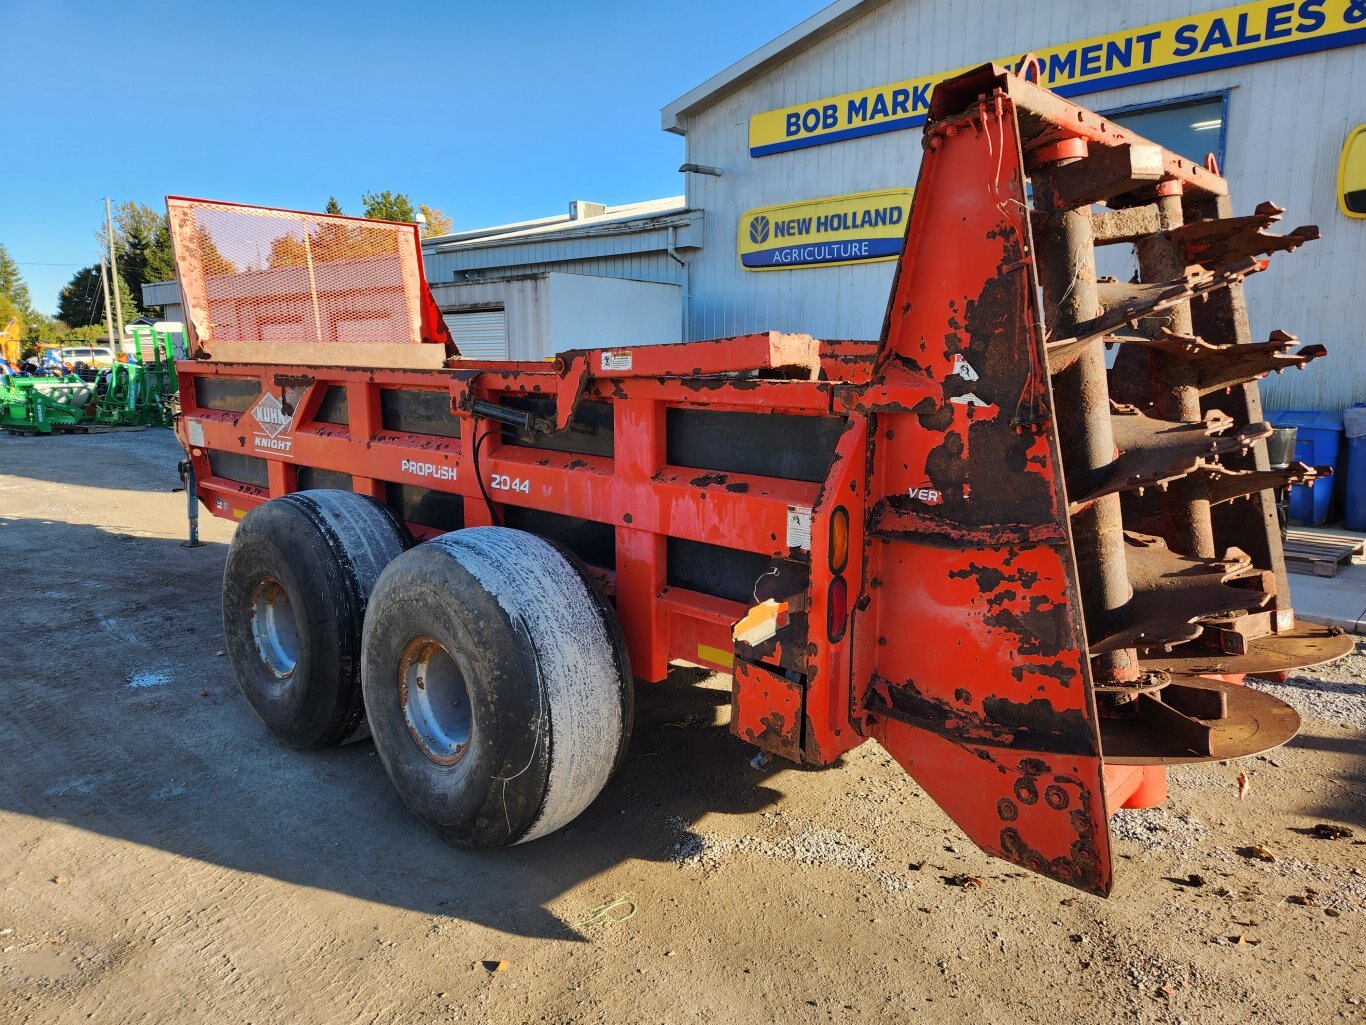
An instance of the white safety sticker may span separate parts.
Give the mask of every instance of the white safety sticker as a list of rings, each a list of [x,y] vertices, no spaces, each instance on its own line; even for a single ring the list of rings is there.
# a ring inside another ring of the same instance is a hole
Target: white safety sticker
[[[601,356],[601,371],[630,371],[633,365],[632,354],[631,350],[617,350],[615,351],[602,351]]]
[[[787,507],[787,517],[786,542],[789,548],[810,550],[811,538],[812,510],[800,507]]]
[[[202,422],[195,419],[187,419],[187,436],[191,445],[202,447],[206,445],[203,426]]]
[[[953,368],[953,373],[965,380],[970,382],[979,380],[979,376],[976,371],[961,354],[955,354]]]

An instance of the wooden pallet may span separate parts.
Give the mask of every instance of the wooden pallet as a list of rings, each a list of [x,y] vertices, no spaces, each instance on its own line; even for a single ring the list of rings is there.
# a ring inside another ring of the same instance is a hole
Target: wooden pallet
[[[1361,554],[1366,547],[1366,539],[1352,535],[1324,534],[1292,529],[1287,531],[1284,547],[1287,570],[1294,573],[1334,578],[1344,564],[1349,564],[1354,556]]]
[[[99,434],[133,432],[139,432],[148,430],[148,425],[114,425],[92,424],[74,424],[72,425],[54,425],[52,433],[69,434]]]
[[[53,424],[50,431],[43,431],[18,427],[4,427],[5,434],[16,437],[38,437],[72,435],[101,434],[145,431],[150,428],[146,425],[112,425],[90,424]]]

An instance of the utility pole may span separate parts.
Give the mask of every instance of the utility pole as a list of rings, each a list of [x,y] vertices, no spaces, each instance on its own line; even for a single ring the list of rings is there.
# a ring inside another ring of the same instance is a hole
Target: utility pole
[[[113,292],[113,298],[117,321],[117,341],[114,348],[114,355],[118,354],[122,342],[124,327],[123,313],[121,303],[121,291],[117,288],[118,274],[112,219],[110,198],[106,197],[106,226],[109,252],[110,276],[116,286]]]
[[[104,293],[105,316],[108,329],[111,348],[111,357],[117,355],[117,348],[114,331],[114,321],[111,306],[108,269],[106,260],[102,255],[100,267],[102,284]]]

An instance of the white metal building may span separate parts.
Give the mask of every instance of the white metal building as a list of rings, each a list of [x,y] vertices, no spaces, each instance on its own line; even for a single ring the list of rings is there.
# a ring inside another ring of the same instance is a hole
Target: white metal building
[[[565,349],[681,341],[686,333],[687,262],[701,242],[702,215],[685,208],[683,196],[619,206],[574,201],[565,215],[424,239],[424,268],[434,296],[462,353],[475,358],[539,359]]]
[[[178,282],[174,281],[148,283],[142,286],[142,300],[144,305],[162,307],[164,319],[183,322],[183,310]]]
[[[896,235],[900,197],[854,195],[915,186],[921,151],[917,114],[933,80],[955,70],[1035,52],[1045,59],[1045,84],[1064,87],[1086,105],[1189,157],[1217,154],[1240,212],[1269,199],[1287,208],[1285,227],[1318,223],[1325,239],[1276,260],[1271,272],[1250,278],[1247,291],[1255,336],[1279,327],[1330,347],[1330,358],[1263,384],[1269,407],[1336,409],[1366,397],[1361,298],[1366,274],[1366,220],[1348,218],[1338,205],[1337,178],[1340,153],[1351,130],[1366,118],[1366,24],[1347,0],[1261,0],[1229,6],[1228,0],[1154,0],[1145,4],[1106,4],[1077,0],[1024,4],[906,0],[840,0],[663,108],[663,128],[687,137],[687,207],[705,212],[702,247],[690,256],[688,337],[714,337],[767,328],[804,331],[824,337],[877,337],[895,264],[876,246],[861,246],[853,262],[829,263],[850,253],[828,243]],[[861,209],[891,210],[880,229],[808,232],[786,249],[767,233],[819,226],[822,209],[847,230]],[[748,269],[742,264],[741,246],[752,261],[810,256],[794,269]],[[823,207],[771,212],[763,208],[844,196]]]

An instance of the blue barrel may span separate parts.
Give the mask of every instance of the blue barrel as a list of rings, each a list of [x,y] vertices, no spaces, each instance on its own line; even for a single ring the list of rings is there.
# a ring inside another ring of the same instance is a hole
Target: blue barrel
[[[1298,428],[1294,457],[1296,461],[1313,466],[1331,466],[1335,475],[1311,485],[1292,485],[1289,503],[1289,517],[1292,522],[1318,527],[1327,522],[1332,505],[1344,430],[1343,414],[1337,412],[1303,411],[1292,410],[1266,414],[1266,420],[1274,426]]]
[[[1366,531],[1366,403],[1357,403],[1344,412],[1344,429],[1347,448],[1347,466],[1343,476],[1345,491],[1345,526],[1351,531]]]

